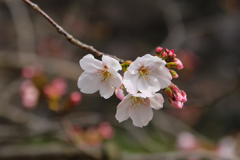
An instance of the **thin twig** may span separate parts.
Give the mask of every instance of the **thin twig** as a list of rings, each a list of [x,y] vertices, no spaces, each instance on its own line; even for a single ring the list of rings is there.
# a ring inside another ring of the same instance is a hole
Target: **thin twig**
[[[55,27],[58,32],[66,37],[68,41],[75,45],[76,45],[81,48],[89,51],[97,55],[98,56],[106,55],[111,57],[115,59],[120,62],[124,62],[124,60],[112,55],[106,54],[97,50],[92,46],[85,44],[75,38],[70,34],[67,32],[51,18],[42,10],[39,8],[37,4],[30,2],[32,1],[26,0],[21,0],[24,1],[26,3],[39,13],[45,18]]]

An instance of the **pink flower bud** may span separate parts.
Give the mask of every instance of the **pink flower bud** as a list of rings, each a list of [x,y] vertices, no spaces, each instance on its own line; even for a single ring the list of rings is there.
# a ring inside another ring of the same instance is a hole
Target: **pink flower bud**
[[[169,70],[171,74],[173,79],[177,79],[179,76],[176,71],[172,70]]]
[[[165,49],[165,52],[168,53],[169,53],[169,49]]]
[[[161,47],[157,47],[156,50],[157,53],[159,53],[164,49]]]
[[[124,94],[123,89],[121,89],[121,87],[115,89],[115,94],[118,99],[122,100],[123,99],[125,95]]]
[[[169,96],[167,97],[172,97],[173,95],[172,96],[172,92],[171,88],[167,87],[164,89],[164,92]]]
[[[79,105],[82,99],[82,97],[80,93],[78,92],[72,92],[70,95],[70,103],[74,106],[78,105],[78,103]]]
[[[161,56],[162,57],[164,58],[167,57],[167,53],[165,52],[163,52]]]
[[[176,101],[178,101],[182,102],[183,97],[182,96],[180,92],[180,90],[176,91],[173,91],[173,96]]]
[[[174,100],[171,98],[168,99],[170,103],[173,107],[180,108],[180,110],[183,106],[183,102],[178,101]]]
[[[174,51],[170,50],[168,54],[169,54],[169,57],[173,57],[174,53]]]
[[[174,58],[173,61],[174,62],[176,63],[176,69],[180,70],[183,69],[183,65],[181,61],[177,58]]]
[[[182,98],[182,102],[186,102],[187,100],[187,94],[182,90],[181,89]]]
[[[183,106],[183,103],[187,101],[187,97],[186,93],[182,90],[180,90],[177,86],[172,83],[171,83],[169,87],[165,88],[164,91],[168,96],[169,97],[169,101],[173,107],[180,108],[184,107]]]

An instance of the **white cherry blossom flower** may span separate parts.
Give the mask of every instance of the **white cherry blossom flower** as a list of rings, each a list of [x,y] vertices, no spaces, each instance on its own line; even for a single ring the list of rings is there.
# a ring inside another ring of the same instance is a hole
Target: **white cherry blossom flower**
[[[78,86],[80,90],[84,93],[91,94],[99,90],[101,96],[105,98],[106,99],[112,96],[114,92],[114,88],[117,88],[121,86],[122,82],[122,77],[117,71],[122,69],[122,68],[118,61],[108,56],[103,55],[102,57],[102,61],[100,61],[94,58],[93,55],[89,54],[85,56],[79,61],[80,65],[84,71],[81,75],[78,80]]]
[[[117,107],[116,119],[120,122],[127,120],[130,117],[132,120],[134,125],[138,127],[142,127],[147,125],[152,118],[153,117],[153,113],[152,108],[156,109],[157,110],[162,108],[164,100],[161,94],[160,93],[156,93],[155,96],[151,97],[147,97],[143,94],[142,93],[138,93],[136,94],[129,94],[123,98],[123,99],[119,104]]]
[[[124,75],[123,84],[124,84],[127,91],[132,94],[136,94],[139,91],[147,96],[153,96],[155,92],[159,91],[161,89],[168,87],[171,83],[172,76],[171,75],[168,68],[166,66],[165,68],[166,63],[165,61],[158,57],[149,55],[150,54],[147,54],[142,57],[138,57],[135,61],[131,63]]]

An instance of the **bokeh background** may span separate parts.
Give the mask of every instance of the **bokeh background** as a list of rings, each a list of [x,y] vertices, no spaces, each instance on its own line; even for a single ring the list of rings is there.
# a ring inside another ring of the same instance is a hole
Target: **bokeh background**
[[[178,72],[180,77],[172,81],[184,90],[188,96],[188,100],[182,109],[176,109],[170,105],[164,92],[160,91],[165,98],[164,108],[154,112],[154,117],[147,127],[137,128],[128,120],[119,124],[115,118],[116,107],[120,101],[114,96],[107,100],[100,97],[99,92],[91,95],[80,94],[77,85],[77,80],[82,71],[78,63],[81,58],[89,52],[71,44],[61,35],[57,33],[54,27],[38,13],[21,1],[11,0],[0,0],[0,159],[6,160],[19,159],[54,159],[58,160],[79,159],[101,159],[150,160],[203,160],[240,159],[240,83],[239,79],[240,69],[240,0],[154,0],[150,1],[128,0],[119,1],[75,0],[32,0],[62,27],[76,38],[85,43],[93,46],[102,52],[114,55],[126,60],[133,60],[148,53],[154,54],[157,46],[175,50],[175,52],[184,65],[184,69]]]

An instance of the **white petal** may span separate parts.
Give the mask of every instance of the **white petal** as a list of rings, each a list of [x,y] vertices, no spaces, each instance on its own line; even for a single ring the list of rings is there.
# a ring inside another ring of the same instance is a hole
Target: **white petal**
[[[144,126],[142,122],[141,116],[141,112],[140,108],[136,107],[138,108],[134,108],[136,109],[130,107],[129,110],[129,115],[132,120],[134,125],[138,127],[143,127]]]
[[[138,90],[147,96],[151,96],[154,95],[154,92],[152,88],[149,83],[149,80],[145,80],[145,78],[141,76],[137,82],[137,86]]]
[[[155,66],[159,67],[167,65],[166,64],[166,62],[160,58],[156,57],[158,56],[153,56],[149,55],[151,56],[146,56],[145,60],[143,61],[145,62],[144,65],[145,67],[152,66],[157,67]]]
[[[153,112],[151,108],[150,107],[150,106],[141,105],[139,109],[139,107],[131,108],[130,106],[129,111],[129,115],[132,120],[134,125],[138,127],[142,127],[147,125],[152,118],[153,116]]]
[[[164,101],[163,97],[160,93],[156,93],[155,96],[156,97],[153,97],[149,98],[149,103],[151,107],[157,110],[162,108],[163,106]]]
[[[157,78],[158,80],[161,85],[161,89],[168,87],[171,83],[172,77],[168,69],[164,66],[164,67],[159,68],[154,70],[155,73],[154,74]]]
[[[136,94],[138,91],[137,86],[137,82],[139,78],[140,75],[138,74],[131,74],[131,73],[127,71],[128,72],[125,72],[124,76],[123,83],[127,91],[132,94]]]
[[[150,89],[154,92],[156,92],[160,90],[161,88],[161,86],[157,78],[153,76],[148,76],[149,80],[148,78],[149,83],[151,86],[151,88]]]
[[[114,91],[114,87],[112,86],[111,85],[108,79],[106,82],[102,82],[100,85],[100,95],[106,99],[107,99],[113,95]]]
[[[129,117],[129,111],[128,111],[131,105],[131,98],[130,100],[131,95],[129,93],[128,95],[124,97],[122,101],[121,101],[117,107],[117,111],[115,116],[118,121],[121,122],[127,120]]]
[[[95,73],[93,73],[83,72],[79,78],[78,81],[78,88],[82,91],[80,92],[91,94],[99,90],[101,81],[98,76],[97,77]]]
[[[122,69],[122,68],[119,62],[113,58],[112,58],[108,56],[103,55],[102,58],[102,62],[104,66],[105,64],[108,68],[112,68],[117,71]]]
[[[159,79],[158,78],[160,85],[161,83],[161,89],[163,89],[167,87],[171,84],[171,81],[167,79],[163,78]]]
[[[142,59],[141,57],[138,57],[135,61],[131,63],[129,67],[134,69],[137,70],[141,67],[143,66]]]
[[[142,93],[135,93],[137,94],[132,94],[132,96],[137,97],[146,98],[146,95]],[[154,96],[155,96],[155,95],[154,94]]]
[[[137,69],[133,68],[135,67],[130,67],[130,65],[127,70],[129,72],[132,74],[136,74],[140,72],[138,70],[140,67]]]
[[[153,112],[150,106],[145,106],[144,104],[141,108],[140,106],[141,112],[141,117],[143,125],[144,126],[148,125],[149,121],[152,120],[153,116]]]
[[[107,70],[110,74],[111,72],[111,77],[109,79],[111,86],[115,87],[116,88],[120,87],[122,84],[122,77],[117,71],[112,68],[110,68]]]
[[[149,54],[147,54],[142,57],[142,58],[144,65],[147,61],[152,60],[153,60],[153,57],[155,57]]]
[[[172,80],[172,77],[170,73],[168,68],[165,66],[163,66],[158,69],[159,71],[159,75],[165,77],[167,79]]]
[[[85,56],[79,61],[80,65],[82,68],[84,70],[91,73],[96,73],[98,69],[103,69],[102,62],[94,58],[93,55],[89,54]]]
[[[110,80],[111,87],[112,86],[116,88],[120,87],[122,84],[122,76],[119,74],[115,75],[112,75],[109,80]]]

